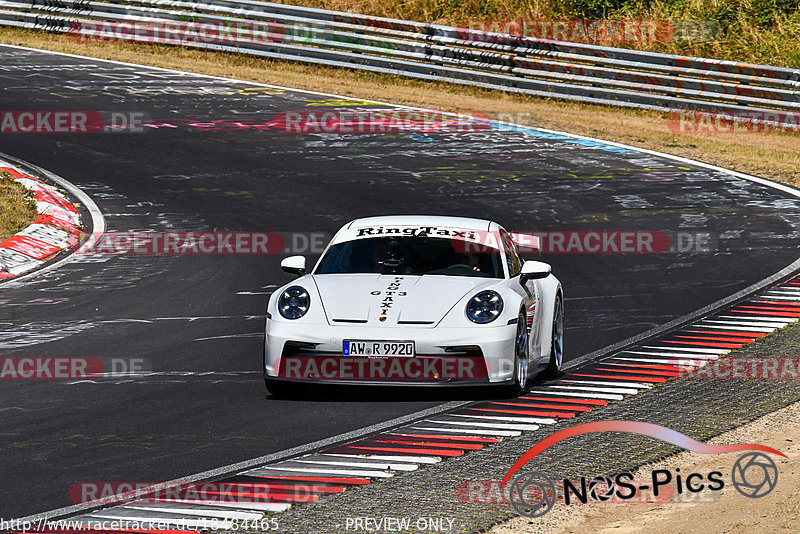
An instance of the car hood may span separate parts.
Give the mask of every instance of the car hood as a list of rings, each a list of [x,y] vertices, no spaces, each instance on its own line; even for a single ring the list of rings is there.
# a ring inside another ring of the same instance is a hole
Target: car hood
[[[465,296],[481,288],[496,284],[499,280],[491,279],[435,275],[415,276],[368,274],[328,274],[312,276],[319,292],[328,321],[334,325],[357,324],[370,324],[392,326],[434,326]]]

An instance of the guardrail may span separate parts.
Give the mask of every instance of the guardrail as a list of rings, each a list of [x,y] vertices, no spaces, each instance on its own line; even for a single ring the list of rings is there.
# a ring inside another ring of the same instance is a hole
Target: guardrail
[[[547,40],[251,0],[212,0],[201,2],[177,0],[122,0],[115,2],[44,0],[0,0],[0,25],[69,33],[77,38],[109,38],[137,42],[154,42],[255,55],[264,57],[407,76],[539,96],[662,111],[693,110],[720,113],[752,114],[757,122],[780,122],[779,115],[800,110],[800,70],[701,58],[686,57],[594,45]],[[218,32],[209,36],[209,28]]]

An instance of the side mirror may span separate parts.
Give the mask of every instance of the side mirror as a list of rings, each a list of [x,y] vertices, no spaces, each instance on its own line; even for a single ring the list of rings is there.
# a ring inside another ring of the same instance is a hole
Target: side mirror
[[[520,284],[524,284],[530,280],[545,278],[551,274],[552,270],[551,265],[543,262],[528,260],[523,263],[520,275]]]
[[[288,273],[297,275],[298,276],[302,276],[306,274],[306,258],[301,255],[297,255],[288,257],[282,260],[280,265],[281,265],[282,270]]]

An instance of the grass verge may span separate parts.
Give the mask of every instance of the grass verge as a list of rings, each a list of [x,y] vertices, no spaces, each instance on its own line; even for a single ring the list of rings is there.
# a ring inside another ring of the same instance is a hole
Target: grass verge
[[[120,42],[74,42],[64,35],[22,29],[0,28],[0,42],[54,51],[176,69],[237,79],[434,109],[444,111],[485,113],[497,119],[605,139],[683,156],[754,174],[796,186],[800,184],[800,135],[788,133],[675,133],[668,127],[668,115],[663,113],[608,107],[529,97],[471,87],[409,79],[404,77],[261,59],[238,54],[206,51],[152,44],[145,45]]]
[[[31,224],[37,216],[35,204],[29,191],[13,179],[11,175],[0,170],[0,242]]]

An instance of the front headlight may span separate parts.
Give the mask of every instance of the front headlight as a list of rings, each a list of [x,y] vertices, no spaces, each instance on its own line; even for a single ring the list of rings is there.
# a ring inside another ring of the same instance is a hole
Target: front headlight
[[[471,298],[467,305],[466,312],[468,318],[472,321],[479,324],[484,324],[489,323],[499,317],[503,309],[503,302],[501,297],[497,292],[489,290],[481,292]]]
[[[308,311],[310,304],[310,298],[308,292],[303,288],[299,286],[292,286],[283,291],[277,303],[278,310],[281,316],[287,319],[297,319],[302,317]]]

